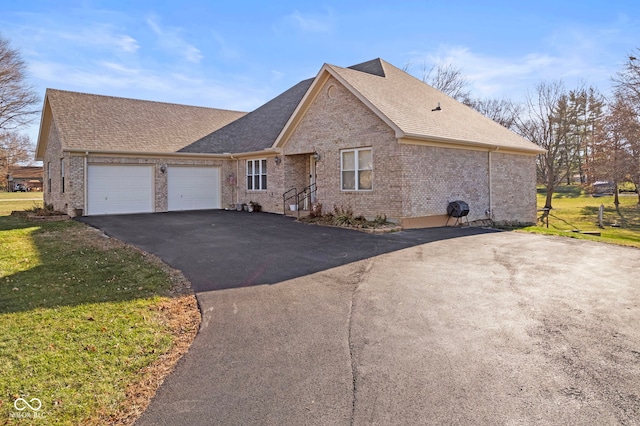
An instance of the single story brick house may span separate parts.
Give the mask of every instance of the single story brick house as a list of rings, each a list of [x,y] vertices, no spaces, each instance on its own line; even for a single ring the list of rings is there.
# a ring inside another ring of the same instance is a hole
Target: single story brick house
[[[304,80],[250,113],[102,96],[48,89],[45,96],[36,155],[45,165],[44,201],[73,216],[227,208],[241,203],[258,202],[264,211],[283,214],[292,203],[302,210],[320,202],[325,212],[336,207],[352,209],[355,214],[370,217],[384,215],[406,227],[440,226],[446,224],[448,203],[459,199],[468,203],[470,221],[489,219],[499,223],[536,222],[535,157],[544,150],[383,60],[377,59],[346,68],[325,64],[314,78]]]
[[[43,166],[14,166],[9,168],[9,172],[7,179],[10,191],[16,191],[19,186],[28,191],[42,191],[43,183]]]

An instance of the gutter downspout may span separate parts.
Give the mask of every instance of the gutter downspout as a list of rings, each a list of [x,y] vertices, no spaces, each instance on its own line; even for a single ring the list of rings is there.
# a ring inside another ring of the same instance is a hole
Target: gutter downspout
[[[83,214],[85,217],[88,213],[88,186],[87,188],[88,180],[88,152],[85,152],[83,159],[83,191],[84,193]]]
[[[230,159],[236,161],[236,172],[235,187],[236,185],[235,192],[235,204],[237,205],[239,202],[239,159],[234,157],[233,154],[230,154]]]
[[[489,196],[489,213],[488,215],[490,220],[493,221],[494,212],[493,211],[493,198],[492,191],[493,187],[492,176],[492,155],[491,157],[492,152],[496,152],[500,149],[497,145],[494,150],[488,150],[488,174]]]

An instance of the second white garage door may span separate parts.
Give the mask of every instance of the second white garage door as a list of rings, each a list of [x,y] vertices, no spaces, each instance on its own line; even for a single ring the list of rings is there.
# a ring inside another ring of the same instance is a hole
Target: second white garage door
[[[190,210],[215,209],[220,208],[220,169],[217,167],[188,167],[170,166],[167,171],[168,173],[168,211]]]

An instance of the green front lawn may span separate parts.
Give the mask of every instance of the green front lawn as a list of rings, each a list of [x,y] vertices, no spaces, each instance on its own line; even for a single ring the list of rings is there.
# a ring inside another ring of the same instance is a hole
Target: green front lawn
[[[549,217],[549,228],[539,220],[537,226],[523,228],[524,231],[546,234],[559,235],[605,242],[628,246],[640,247],[640,208],[638,204],[638,198],[636,194],[622,194],[618,197],[621,203],[619,209],[615,208],[613,196],[595,197],[585,193],[580,186],[561,186],[553,196],[552,207]],[[546,193],[539,189],[537,197],[539,209],[545,204]],[[604,205],[603,228],[598,227],[598,213],[600,205]],[[602,233],[600,237],[584,235],[574,231],[598,231]],[[540,211],[538,217],[543,216]]]
[[[131,422],[152,394],[143,383],[149,381],[148,370],[159,363],[175,347],[176,335],[187,333],[194,334],[198,323],[193,317],[178,326],[168,319],[168,310],[175,309],[174,297],[170,297],[171,279],[167,269],[144,254],[74,221],[34,224],[9,216],[0,216],[0,358],[0,423],[21,423],[19,416],[38,416],[37,424],[102,424],[120,421]],[[14,403],[18,397],[28,401],[38,397],[42,404],[41,410],[16,410]],[[194,302],[190,312],[197,312]]]
[[[42,192],[0,192],[0,216],[11,214],[11,211],[19,211],[29,209],[36,207],[42,207],[42,202],[43,196]]]

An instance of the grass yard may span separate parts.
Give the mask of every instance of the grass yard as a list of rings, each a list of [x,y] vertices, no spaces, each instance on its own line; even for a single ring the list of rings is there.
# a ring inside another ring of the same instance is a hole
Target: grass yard
[[[618,212],[615,208],[613,196],[595,197],[585,193],[580,186],[561,186],[554,195],[552,204],[553,208],[549,217],[549,228],[539,220],[537,225],[521,229],[525,231],[546,234],[558,235],[604,242],[640,248],[640,208],[638,204],[638,198],[636,194],[621,194],[619,198],[621,203]],[[598,213],[600,204],[604,205],[603,228],[598,227]],[[538,208],[543,208],[545,201],[546,193],[539,191],[537,196]],[[585,235],[573,231],[601,231],[601,237]],[[543,213],[539,212],[539,219]]]
[[[42,207],[43,197],[42,192],[0,192],[0,216],[6,215],[10,214],[14,210],[18,211],[28,209],[35,207]]]
[[[144,409],[162,380],[185,351],[195,336],[200,319],[195,300],[184,277],[154,258],[112,239],[85,225],[72,221],[35,224],[4,214],[0,219],[0,373],[0,424],[29,424],[37,417],[37,424],[73,425],[82,424],[131,424]],[[35,411],[25,407],[22,401],[30,401],[37,408],[36,397],[43,406]]]

